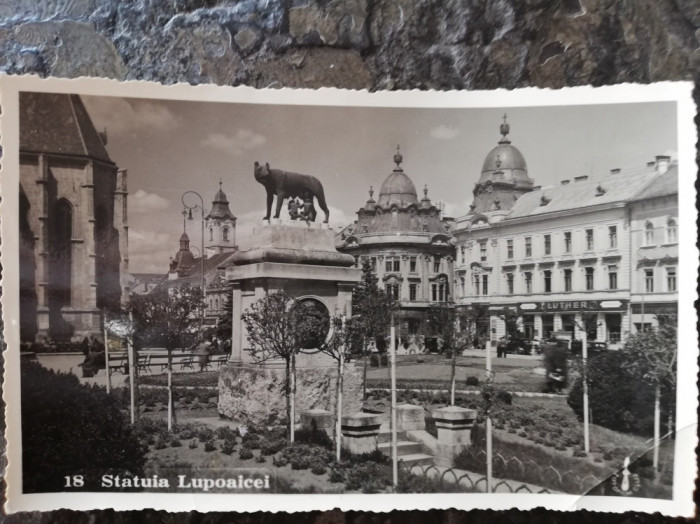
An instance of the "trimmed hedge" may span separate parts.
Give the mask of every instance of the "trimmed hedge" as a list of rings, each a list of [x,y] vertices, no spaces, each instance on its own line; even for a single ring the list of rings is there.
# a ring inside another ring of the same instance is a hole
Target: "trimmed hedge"
[[[125,414],[120,410],[118,400],[107,394],[103,387],[82,385],[75,375],[51,372],[34,361],[22,362],[21,373],[21,384],[23,487],[25,493],[65,491],[65,476],[83,475],[85,480],[84,490],[95,491],[99,486],[99,479],[104,473],[142,475],[147,447],[141,443],[127,421]]]

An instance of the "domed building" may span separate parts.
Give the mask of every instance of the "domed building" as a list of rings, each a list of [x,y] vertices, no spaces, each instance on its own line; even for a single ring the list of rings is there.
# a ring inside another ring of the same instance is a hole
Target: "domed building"
[[[473,191],[474,199],[470,209],[470,213],[485,213],[510,210],[519,197],[533,189],[533,180],[528,177],[527,166],[525,159],[520,151],[513,145],[508,137],[510,130],[506,115],[504,115],[500,130],[502,137],[494,148],[487,154],[482,167],[480,178]]]
[[[357,220],[339,233],[336,246],[339,251],[354,255],[359,266],[367,259],[375,271],[380,286],[399,302],[398,324],[401,338],[406,338],[412,335],[432,336],[427,319],[427,308],[433,303],[452,304],[454,248],[450,231],[452,220],[441,216],[441,210],[431,202],[426,185],[420,200],[413,182],[402,168],[403,158],[397,145],[397,152],[394,156],[395,167],[382,183],[376,202],[374,198],[374,189],[370,187],[368,200],[357,212]]]

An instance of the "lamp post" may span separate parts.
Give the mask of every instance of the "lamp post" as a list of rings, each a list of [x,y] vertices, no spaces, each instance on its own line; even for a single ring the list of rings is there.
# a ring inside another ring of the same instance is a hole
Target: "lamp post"
[[[204,263],[204,217],[205,213],[204,206],[204,201],[201,195],[195,191],[187,191],[182,195],[181,199],[183,206],[188,210],[188,220],[193,220],[193,216],[192,211],[198,208],[201,212],[201,228],[200,247],[201,282],[202,300],[200,308],[200,340],[203,339],[204,321],[205,286]],[[199,199],[200,204],[188,205],[185,200],[188,195],[192,195]]]

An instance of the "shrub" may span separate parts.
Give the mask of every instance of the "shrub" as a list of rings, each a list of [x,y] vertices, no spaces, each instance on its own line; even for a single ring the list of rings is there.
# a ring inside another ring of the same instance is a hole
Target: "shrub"
[[[289,464],[289,460],[284,456],[281,456],[277,457],[273,457],[273,465],[277,466],[278,467],[284,467],[288,465]]]
[[[234,438],[235,440],[236,433],[232,429],[227,426],[223,426],[216,429],[216,437],[222,440],[226,440],[230,438]]]
[[[191,440],[189,445],[189,449],[196,449],[198,446],[197,440],[193,439],[194,440]]]
[[[477,386],[479,385],[479,381],[478,377],[474,376],[470,376],[466,378],[466,386]]]
[[[235,450],[235,440],[230,439],[226,439],[223,443],[221,449],[223,453],[227,455],[231,455]]]
[[[216,447],[212,441],[206,441],[205,444],[204,448],[205,452],[210,452],[215,450],[217,448]]]
[[[639,381],[627,371],[624,365],[626,356],[623,351],[608,351],[597,355],[590,360],[588,369],[589,389],[589,404],[596,424],[618,431],[636,433],[642,435],[650,435],[653,430],[653,419],[654,389],[649,387],[640,387]],[[567,400],[568,404],[582,420],[583,413],[582,378],[579,378],[572,387]],[[662,401],[662,421],[668,417],[664,409],[667,404]]]
[[[198,431],[198,437],[199,441],[203,443],[208,442],[213,440],[215,435],[214,431],[210,428],[206,427],[201,427]]]
[[[339,466],[337,463],[333,463],[330,468],[329,481],[332,483],[343,483],[345,480],[345,475],[344,468]]]
[[[258,455],[260,456],[255,457],[255,461],[258,463],[264,463],[266,460],[265,456],[262,455]]]
[[[322,474],[326,473],[326,469],[325,465],[320,463],[315,463],[311,468],[311,472],[316,475],[322,475]]]
[[[253,453],[250,449],[243,447],[239,450],[239,455],[240,459],[245,460],[253,458]]]
[[[182,445],[182,444],[179,438],[173,438],[170,443],[170,446],[173,447],[181,447]]]
[[[296,456],[290,460],[291,466],[293,470],[299,470],[308,469],[310,466],[310,460],[306,457],[300,456]]]
[[[496,394],[496,399],[501,402],[507,405],[512,405],[512,402],[513,396],[511,392],[504,390],[498,390]]]
[[[262,455],[273,455],[277,453],[283,449],[286,445],[286,440],[282,439],[275,439],[273,440],[267,440],[262,443],[260,448]]]
[[[140,441],[121,410],[118,399],[107,394],[104,388],[81,384],[77,376],[50,371],[35,362],[21,362],[21,411],[23,458],[23,491],[27,493],[63,491],[63,477],[81,472],[85,475],[85,486],[98,485],[98,476],[105,470],[116,470],[142,476],[147,447]]]
[[[313,444],[329,449],[333,449],[334,444],[332,440],[325,431],[315,428],[310,429],[301,429],[295,432],[295,441],[300,443]]]

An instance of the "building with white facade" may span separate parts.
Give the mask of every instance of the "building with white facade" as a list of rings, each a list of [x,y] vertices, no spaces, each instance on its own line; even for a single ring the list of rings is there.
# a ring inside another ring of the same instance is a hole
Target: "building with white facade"
[[[677,169],[664,155],[637,169],[614,169],[603,175],[562,180],[559,185],[545,187],[533,186],[522,154],[505,140],[510,128],[505,124],[500,127],[503,138],[487,158],[468,214],[457,219],[453,231],[456,246],[455,303],[462,306],[479,303],[489,307],[492,340],[507,334],[503,314],[505,308],[517,311],[520,328],[528,338],[541,339],[565,330],[579,340],[582,329],[586,329],[589,340],[604,341],[612,348],[619,347],[640,321],[640,304],[646,300],[650,307],[667,309],[677,302],[675,291],[675,264],[678,249],[668,240],[677,238],[673,226],[677,217]],[[654,274],[654,288],[644,288],[649,270]],[[654,229],[654,238],[645,244],[647,223]]]

